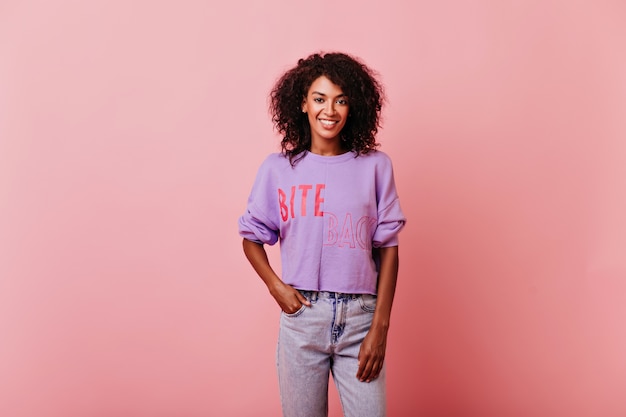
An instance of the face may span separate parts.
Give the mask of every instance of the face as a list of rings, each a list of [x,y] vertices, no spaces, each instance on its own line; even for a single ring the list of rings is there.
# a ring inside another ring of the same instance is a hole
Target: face
[[[310,126],[312,143],[318,143],[339,141],[339,135],[346,123],[349,111],[348,97],[343,93],[342,89],[324,76],[322,76],[313,81],[303,102],[302,110],[307,113]]]

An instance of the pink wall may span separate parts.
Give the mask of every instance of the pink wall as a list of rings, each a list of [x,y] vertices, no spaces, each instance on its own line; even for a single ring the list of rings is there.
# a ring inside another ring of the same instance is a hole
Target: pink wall
[[[273,363],[278,309],[243,258],[236,226],[259,162],[278,145],[266,113],[266,95],[276,77],[298,58],[316,50],[345,50],[360,56],[382,73],[390,100],[380,141],[394,160],[399,190],[409,223],[402,236],[402,266],[388,353],[390,416],[467,417],[614,417],[626,415],[626,295],[626,58],[624,54],[626,5],[615,1],[453,1],[304,3],[291,1],[240,2],[68,1],[26,0],[0,3],[0,415],[10,417],[276,416],[280,410]],[[335,393],[330,415],[340,415]]]

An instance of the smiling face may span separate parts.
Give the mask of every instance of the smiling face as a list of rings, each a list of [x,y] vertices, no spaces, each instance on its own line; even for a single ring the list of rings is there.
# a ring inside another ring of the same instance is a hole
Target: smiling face
[[[324,76],[321,76],[313,81],[303,102],[302,109],[307,115],[311,130],[311,144],[312,148],[317,147],[327,148],[329,146],[339,146],[339,135],[346,123],[349,111],[348,97],[343,92],[340,87]]]

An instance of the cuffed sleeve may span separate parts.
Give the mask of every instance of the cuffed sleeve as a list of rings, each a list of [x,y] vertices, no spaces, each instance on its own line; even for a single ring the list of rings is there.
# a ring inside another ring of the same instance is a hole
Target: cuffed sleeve
[[[254,204],[249,203],[249,206],[245,213],[239,219],[239,234],[244,238],[259,243],[273,245],[278,241],[278,230],[274,229],[270,226],[271,222],[257,210],[255,210]]]
[[[398,246],[398,235],[400,231],[406,223],[406,219],[401,209],[398,195],[396,189],[391,160],[386,155],[382,162],[377,168],[376,173],[376,187],[378,211],[378,217],[377,226],[372,241],[372,245],[377,248],[394,246]]]
[[[383,247],[398,246],[398,235],[400,231],[404,226],[406,221],[400,207],[399,201],[397,198],[391,205],[379,213],[378,223],[373,237],[372,244],[375,248]]]
[[[280,235],[278,213],[275,179],[270,168],[271,165],[270,156],[264,162],[259,169],[247,203],[247,207],[245,213],[239,218],[238,222],[239,234],[244,238],[259,243],[273,245],[278,241]]]

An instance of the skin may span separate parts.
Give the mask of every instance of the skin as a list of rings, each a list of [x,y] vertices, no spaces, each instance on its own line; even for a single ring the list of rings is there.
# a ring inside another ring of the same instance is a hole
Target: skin
[[[386,344],[392,306],[396,285],[399,261],[397,246],[377,249],[380,255],[380,268],[377,285],[377,302],[371,326],[360,347],[358,358],[359,364],[356,378],[363,382],[369,382],[378,377],[383,365],[386,349]],[[342,148],[339,134],[349,116],[349,101],[338,86],[322,75],[312,83],[302,105],[302,111],[307,113],[311,127],[311,152],[326,156],[338,155],[347,152]],[[311,304],[295,288],[283,282],[270,265],[266,252],[262,244],[243,239],[243,251],[256,272],[264,282],[273,298],[284,312],[290,314],[297,312],[304,305],[310,308]],[[325,125],[321,120],[327,120],[333,122]]]
[[[359,355],[359,366],[356,377],[361,381],[369,382],[378,376],[382,368],[386,350],[386,344],[392,306],[396,286],[399,262],[398,250],[398,246],[379,248],[380,255],[380,268],[377,285],[377,301],[371,327],[361,345]]]
[[[302,111],[307,114],[311,130],[311,152],[325,156],[337,155],[345,152],[348,150],[342,149],[339,135],[345,124],[348,118],[349,112],[349,103],[348,98],[343,92],[340,87],[333,83],[326,76],[322,76],[313,81],[306,96],[303,101],[302,107]]]

